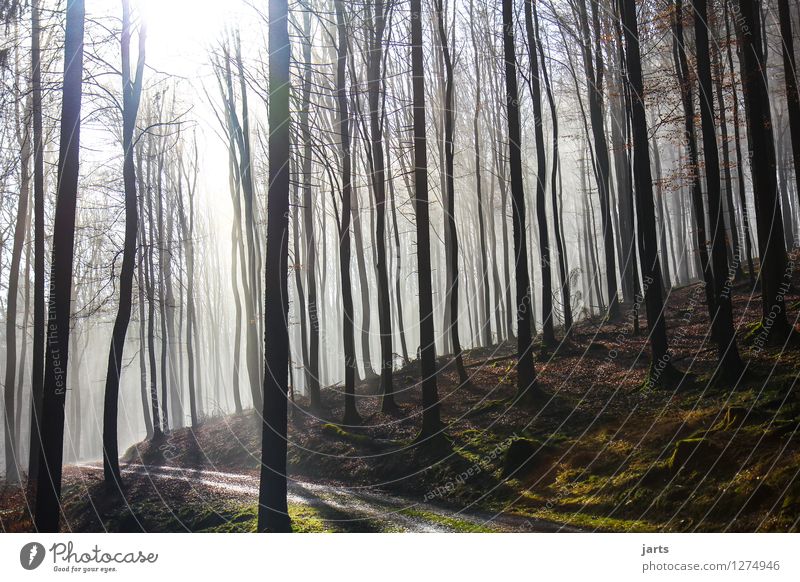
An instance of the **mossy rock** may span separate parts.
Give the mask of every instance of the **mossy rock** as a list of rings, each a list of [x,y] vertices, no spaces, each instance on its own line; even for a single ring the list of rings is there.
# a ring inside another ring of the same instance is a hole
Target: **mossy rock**
[[[511,476],[518,478],[525,476],[537,469],[541,469],[551,459],[553,451],[552,448],[534,440],[523,438],[513,440],[505,451],[503,457],[503,466],[501,476],[505,478]]]
[[[738,406],[731,406],[726,409],[724,418],[721,422],[723,430],[734,430],[741,427],[747,418],[750,412],[749,408]]]
[[[688,438],[676,442],[673,452],[668,462],[668,466],[674,473],[683,467],[691,470],[702,470],[708,468],[718,460],[721,454],[721,449],[706,438]]]
[[[781,506],[782,511],[795,515],[800,511],[800,481],[795,481],[788,489],[783,499]]]
[[[371,438],[365,435],[354,433],[344,430],[341,426],[331,423],[327,423],[322,426],[322,431],[327,434],[333,436],[356,443],[367,444],[372,442]]]

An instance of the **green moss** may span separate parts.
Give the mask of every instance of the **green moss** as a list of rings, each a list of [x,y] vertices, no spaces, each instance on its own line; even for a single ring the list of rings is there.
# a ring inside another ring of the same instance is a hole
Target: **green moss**
[[[721,450],[706,438],[688,438],[676,442],[673,452],[668,462],[668,466],[672,471],[676,471],[683,467],[692,470],[702,469],[711,466],[719,457]]]
[[[519,438],[512,441],[504,453],[503,458],[503,465],[502,476],[507,477],[512,475],[519,478],[539,467],[543,467],[543,460],[550,458],[552,451],[550,447],[536,440],[524,438]]]
[[[400,514],[438,524],[456,532],[463,533],[490,533],[498,531],[488,526],[480,524],[476,524],[465,519],[441,514],[425,510],[413,509],[406,508],[399,511]]]
[[[581,529],[611,532],[653,532],[660,531],[661,527],[643,520],[636,520],[620,519],[607,516],[580,512],[574,513],[563,513],[550,509],[543,509],[529,513],[531,517],[564,524]]]
[[[323,432],[329,435],[334,436],[356,443],[364,444],[371,443],[372,439],[368,436],[347,431],[340,426],[332,423],[327,423],[322,426]]]

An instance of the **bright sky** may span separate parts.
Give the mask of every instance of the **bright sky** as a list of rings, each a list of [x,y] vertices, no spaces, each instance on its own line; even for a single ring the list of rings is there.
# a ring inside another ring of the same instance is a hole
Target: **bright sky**
[[[253,10],[243,0],[132,0],[132,6],[139,9],[147,24],[146,56],[148,68],[146,75],[167,74],[180,78],[181,99],[193,108],[189,117],[198,123],[196,132],[201,158],[200,196],[205,197],[222,229],[227,229],[231,210],[228,189],[228,170],[225,146],[218,136],[218,122],[208,102],[205,91],[213,98],[217,98],[218,88],[209,65],[209,50],[216,45],[227,29],[240,28],[256,23],[258,19]],[[242,30],[244,48],[247,52],[247,30]]]

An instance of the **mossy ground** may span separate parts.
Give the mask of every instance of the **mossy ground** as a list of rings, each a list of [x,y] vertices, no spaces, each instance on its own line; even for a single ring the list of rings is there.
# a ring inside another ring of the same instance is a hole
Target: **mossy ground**
[[[555,521],[582,528],[615,531],[797,531],[800,514],[800,434],[800,354],[796,348],[755,347],[742,340],[738,346],[749,371],[735,386],[720,380],[716,370],[716,346],[709,340],[705,306],[687,307],[698,293],[695,287],[671,291],[666,318],[674,367],[691,376],[691,382],[642,389],[651,370],[644,318],[641,335],[634,335],[630,321],[589,321],[576,326],[562,347],[538,355],[536,365],[545,400],[535,407],[513,406],[516,380],[512,344],[502,344],[465,353],[470,383],[460,385],[451,366],[438,375],[442,414],[451,447],[442,450],[413,446],[422,420],[417,364],[413,363],[395,374],[399,413],[384,416],[373,388],[363,383],[357,390],[359,412],[365,420],[362,427],[342,427],[341,390],[323,390],[324,412],[316,419],[303,408],[307,403],[299,397],[291,412],[289,462],[291,476],[311,481],[372,487],[457,508],[465,506]],[[143,443],[125,453],[128,461],[253,472],[259,467],[260,431],[258,416],[253,412],[207,420],[196,431],[175,431],[159,443]],[[155,515],[143,501],[142,513],[158,527],[186,523],[203,531],[253,528],[252,500],[214,509],[221,519],[190,500],[192,510],[175,510],[175,516]],[[739,292],[733,296],[739,334],[746,335],[760,317],[760,302]],[[318,531],[327,523],[312,509],[294,508],[297,530]],[[515,461],[517,471],[506,470],[508,447],[521,439],[533,444],[529,458]],[[790,321],[796,321],[798,305],[791,301]]]
[[[516,376],[512,344],[477,350],[465,354],[471,381],[462,387],[448,368],[438,375],[442,412],[452,447],[449,451],[426,451],[410,445],[419,429],[419,389],[415,363],[396,374],[399,415],[383,416],[373,391],[360,387],[358,402],[365,426],[345,429],[339,425],[342,409],[335,391],[323,393],[326,411],[318,421],[298,408],[293,415],[289,459],[292,472],[308,479],[367,485],[377,484],[409,496],[462,506],[468,505],[557,521],[584,528],[620,531],[782,531],[797,530],[800,505],[796,475],[800,462],[797,430],[800,423],[799,352],[772,347],[754,349],[741,341],[740,349],[749,371],[735,387],[719,378],[703,305],[687,312],[686,304],[698,291],[691,287],[671,292],[667,323],[671,332],[672,366],[689,376],[685,382],[655,384],[647,381],[652,371],[645,334],[634,336],[629,320],[587,322],[576,327],[563,347],[538,355],[539,382],[547,398],[536,408],[513,406]],[[257,467],[256,417],[243,416],[215,421],[203,429],[202,451],[214,464]],[[745,336],[761,313],[758,302],[735,296],[739,328]],[[509,445],[525,441],[533,445],[525,459],[515,459],[515,472],[507,469]],[[227,451],[231,441],[249,443],[249,453]],[[154,450],[145,448],[148,461]]]

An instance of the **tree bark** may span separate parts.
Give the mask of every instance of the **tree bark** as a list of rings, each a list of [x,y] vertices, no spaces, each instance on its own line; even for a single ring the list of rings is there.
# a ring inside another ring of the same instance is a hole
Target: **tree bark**
[[[268,108],[269,130],[268,146],[269,166],[269,184],[267,204],[267,233],[265,301],[265,330],[269,326],[269,333],[265,333],[265,364],[263,402],[262,443],[258,519],[258,532],[291,532],[287,501],[287,413],[289,342],[287,325],[288,307],[288,249],[286,245],[288,238],[290,135],[290,39],[288,31],[288,0],[269,0],[269,101]]]
[[[663,283],[657,248],[654,208],[646,116],[644,104],[644,96],[638,26],[636,18],[636,8],[634,0],[619,0],[626,48],[626,67],[630,93],[633,146],[634,150],[634,171],[640,254],[645,291],[645,297],[650,341],[654,360],[648,380],[649,385],[659,380],[671,367],[664,316]]]
[[[31,428],[28,465],[28,477],[29,487],[37,482],[41,444],[39,424],[42,410],[44,367],[45,319],[45,292],[44,288],[45,268],[44,225],[44,155],[42,119],[42,91],[41,84],[40,17],[39,0],[31,0],[31,56],[32,78],[33,168],[34,203],[34,296],[31,395]]]
[[[420,353],[423,410],[422,427],[419,440],[434,439],[442,430],[437,382],[432,290],[428,188],[425,87],[421,0],[410,0],[411,20],[411,59],[413,115],[414,175],[414,193],[416,213],[417,253],[417,267],[419,291]]]
[[[59,528],[65,404],[70,328],[70,299],[72,282],[75,224],[79,169],[80,118],[83,72],[84,0],[68,0],[66,10],[65,59],[56,206],[54,225],[51,284],[48,321],[48,349],[46,353],[41,429],[42,445],[38,475],[40,479],[37,490],[34,526],[38,532],[57,532]]]
[[[351,237],[350,232],[352,205],[352,163],[349,108],[347,90],[346,67],[348,55],[347,24],[344,0],[334,0],[336,13],[338,41],[336,89],[341,165],[342,205],[339,233],[340,265],[340,273],[342,289],[343,315],[343,337],[345,377],[345,407],[343,421],[345,425],[356,425],[362,423],[357,408],[355,394],[355,379],[357,371],[354,331],[354,313],[350,272],[351,260]]]
[[[787,264],[786,250],[784,245],[783,220],[778,194],[776,171],[775,146],[768,90],[764,76],[766,67],[763,50],[760,5],[759,0],[741,0],[737,33],[741,49],[740,62],[742,83],[746,112],[750,155],[757,224],[757,232],[761,267],[759,273],[762,295],[762,332],[767,336],[758,339],[763,342],[783,340],[791,330],[786,318],[785,295],[791,285],[791,264]]]
[[[516,283],[517,357],[517,372],[518,376],[517,399],[524,401],[532,399],[536,392],[536,371],[534,366],[531,327],[531,292],[527,256],[527,235],[525,209],[525,198],[522,172],[520,122],[516,54],[513,16],[514,12],[513,0],[502,0],[504,64],[509,148],[509,156]]]
[[[125,232],[122,263],[120,275],[118,311],[115,319],[109,351],[104,396],[103,423],[103,462],[105,487],[117,490],[121,485],[117,431],[119,391],[122,372],[124,346],[132,310],[132,296],[135,265],[138,224],[138,204],[134,158],[134,135],[141,93],[145,59],[145,29],[141,28],[138,37],[138,58],[135,77],[131,79],[130,41],[131,37],[131,17],[129,0],[122,0],[122,10],[121,52],[123,107],[122,113],[123,131],[122,143],[124,156],[123,163],[123,178],[125,194]]]
[[[716,137],[708,28],[707,0],[693,0],[693,7],[695,11],[695,32],[701,115],[707,195],[712,233],[711,240],[714,303],[710,308],[712,330],[718,346],[718,355],[721,371],[732,382],[738,380],[743,368],[736,343],[730,299],[731,288],[728,279],[728,265],[721,195],[719,159]]]
[[[445,210],[445,232],[449,242],[447,257],[449,264],[447,271],[449,276],[446,294],[446,298],[449,308],[448,326],[450,334],[454,358],[460,384],[466,383],[468,378],[464,364],[459,332],[459,246],[455,215],[454,158],[454,87],[453,68],[444,21],[444,9],[442,0],[436,0],[436,19],[445,72],[445,83],[443,117],[444,176],[446,205]]]

